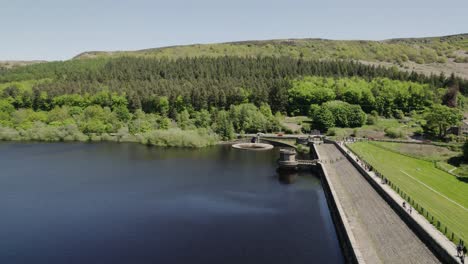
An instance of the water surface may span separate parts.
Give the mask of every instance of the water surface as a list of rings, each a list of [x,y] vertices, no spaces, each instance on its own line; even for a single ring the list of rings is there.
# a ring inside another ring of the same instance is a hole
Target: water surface
[[[278,156],[277,150],[262,152],[235,150],[226,145],[197,150],[156,148],[136,144],[32,143],[0,143],[0,263],[229,263],[343,263],[342,256],[319,178],[309,173],[302,173],[296,176],[294,184],[283,184],[278,179],[275,162]]]

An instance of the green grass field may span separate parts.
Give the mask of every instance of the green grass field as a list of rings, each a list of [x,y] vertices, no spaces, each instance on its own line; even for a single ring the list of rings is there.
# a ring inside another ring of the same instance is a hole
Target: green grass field
[[[466,242],[468,242],[468,183],[457,180],[455,177],[436,168],[432,162],[406,156],[390,151],[386,150],[371,143],[361,142],[349,145],[350,148],[396,185],[444,225],[448,227],[448,234],[452,231],[458,236]]]
[[[396,152],[423,159],[433,161],[447,161],[449,158],[454,157],[461,155],[461,152],[453,151],[446,147],[426,144],[405,144],[393,142],[373,142],[371,143],[391,150]]]
[[[6,88],[11,86],[15,86],[21,91],[26,91],[31,92],[34,85],[45,82],[51,80],[49,79],[42,79],[40,80],[34,80],[20,81],[14,82],[0,83],[0,92],[1,92]]]
[[[394,131],[401,132],[402,138],[406,138],[414,134],[416,131],[421,129],[421,126],[416,123],[421,119],[419,117],[410,119],[412,120],[406,124],[401,122],[397,119],[391,118],[385,118],[379,117],[375,124],[371,125],[365,125],[361,127],[355,128],[341,128],[335,127],[330,130],[334,131],[337,138],[348,137],[355,133],[357,137],[367,137],[374,138],[378,139],[389,138],[385,133],[385,129],[393,129]]]

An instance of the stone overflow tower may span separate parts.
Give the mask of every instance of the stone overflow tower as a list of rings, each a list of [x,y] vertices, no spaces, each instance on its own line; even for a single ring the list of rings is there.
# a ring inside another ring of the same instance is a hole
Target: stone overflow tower
[[[301,160],[296,159],[296,154],[297,154],[295,149],[280,149],[280,157],[278,160],[279,169],[282,170],[289,170],[306,169],[310,169],[314,167],[314,165],[316,165],[318,161],[317,159],[313,159]]]
[[[296,151],[293,149],[280,149],[280,157],[278,161],[279,168],[282,169],[295,169],[297,168],[299,163],[298,162],[296,159]]]

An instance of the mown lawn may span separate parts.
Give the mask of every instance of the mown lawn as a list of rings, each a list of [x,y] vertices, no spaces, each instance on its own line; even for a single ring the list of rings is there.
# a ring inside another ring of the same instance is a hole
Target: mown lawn
[[[340,128],[336,127],[329,130],[335,132],[335,137],[339,138],[352,136],[354,134],[358,137],[366,137],[379,139],[382,138],[389,138],[385,131],[386,129],[390,129],[397,132],[401,132],[402,138],[406,138],[412,135],[417,131],[420,130],[420,125],[418,124],[419,118],[413,118],[406,124],[397,119],[391,118],[385,118],[379,117],[375,124],[369,125],[365,125],[361,127],[357,128]]]
[[[449,158],[458,156],[462,153],[450,150],[446,147],[430,145],[422,144],[405,144],[393,142],[372,142],[372,143],[397,152],[418,158],[435,161],[447,161]]]
[[[455,177],[436,168],[432,162],[409,157],[382,148],[367,142],[361,142],[348,145],[350,148],[396,185],[442,223],[448,227],[449,231],[452,231],[466,242],[468,242],[468,183],[461,182]]]

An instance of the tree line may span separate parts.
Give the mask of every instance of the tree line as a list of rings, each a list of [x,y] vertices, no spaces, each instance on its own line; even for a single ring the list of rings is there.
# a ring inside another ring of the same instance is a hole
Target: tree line
[[[122,57],[118,58],[72,60],[70,61],[38,64],[0,71],[0,83],[27,80],[43,80],[34,85],[32,91],[16,91],[13,84],[8,90],[11,95],[20,93],[25,103],[51,100],[55,97],[68,94],[93,95],[103,90],[123,95],[127,98],[128,108],[132,111],[142,109],[146,112],[157,112],[158,104],[161,97],[167,97],[170,107],[169,114],[174,118],[179,104],[189,105],[196,110],[215,108],[226,109],[231,105],[250,102],[258,106],[263,103],[269,104],[274,112],[280,111],[286,113],[288,109],[288,91],[292,86],[292,81],[302,76],[318,76],[335,78],[352,77],[359,77],[367,81],[377,78],[387,78],[391,80],[408,81],[424,84],[431,89],[449,87],[454,87],[462,93],[468,92],[468,82],[454,76],[435,75],[427,76],[413,72],[403,72],[396,69],[362,64],[354,61],[340,61],[306,60],[284,57],[280,58],[272,57],[234,57],[166,59],[157,59],[134,57]],[[32,104],[35,109],[48,110],[39,107],[48,105],[43,103]]]
[[[0,71],[0,112],[0,127],[14,129],[8,133],[28,138],[38,131],[54,138],[64,138],[70,134],[84,135],[126,133],[134,135],[148,135],[140,141],[162,143],[157,140],[155,135],[172,135],[165,132],[156,132],[175,128],[190,132],[193,139],[198,135],[211,135],[202,142],[214,142],[212,132],[223,139],[231,139],[235,133],[254,133],[260,131],[278,131],[284,129],[279,122],[281,114],[310,116],[314,127],[325,130],[331,127],[358,127],[365,124],[374,116],[398,117],[416,110],[434,109],[433,116],[428,115],[427,130],[442,136],[448,127],[457,123],[461,117],[455,108],[462,107],[463,100],[458,100],[460,92],[467,91],[467,81],[454,76],[434,75],[429,76],[399,71],[395,69],[366,65],[353,61],[319,61],[296,59],[284,57],[234,57],[167,59],[155,59],[132,57],[79,60],[38,64]],[[36,79],[31,89],[19,87],[13,82],[30,82]],[[184,137],[185,133],[175,132],[172,134]],[[448,113],[453,114],[453,118],[444,118]],[[447,107],[437,107],[444,103]]]

